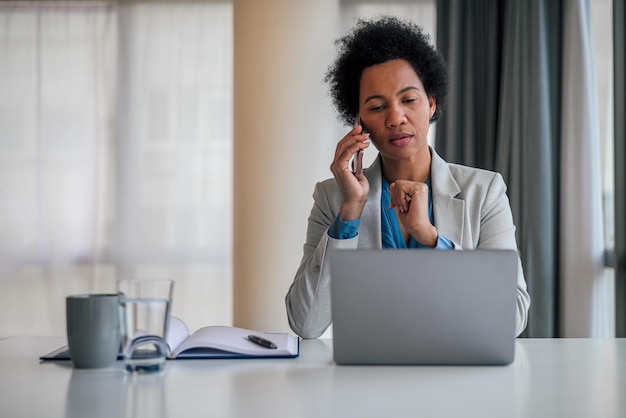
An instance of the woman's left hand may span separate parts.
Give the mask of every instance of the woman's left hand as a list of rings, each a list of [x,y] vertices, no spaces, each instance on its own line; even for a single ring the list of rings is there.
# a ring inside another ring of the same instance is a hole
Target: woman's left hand
[[[428,196],[429,192],[427,184],[423,183],[404,180],[398,180],[391,184],[389,189],[391,198],[390,207],[394,208],[399,221],[406,231],[419,242],[430,247],[435,247],[437,243],[438,233],[435,227],[431,223],[429,218],[428,203]]]

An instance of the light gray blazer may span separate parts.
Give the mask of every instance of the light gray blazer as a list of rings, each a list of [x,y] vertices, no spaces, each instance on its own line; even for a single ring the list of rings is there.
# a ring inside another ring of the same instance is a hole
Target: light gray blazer
[[[357,236],[351,239],[340,240],[329,237],[327,232],[338,214],[342,200],[342,196],[334,177],[316,184],[313,195],[314,204],[309,217],[307,233],[301,263],[286,297],[286,305],[289,324],[293,331],[304,338],[317,338],[331,325],[329,253],[337,249],[381,249],[381,202],[382,170],[379,157],[364,171],[370,186],[368,198],[362,214],[360,226]],[[455,249],[517,249],[514,224],[504,181],[499,173],[445,162],[432,148],[431,177],[434,222],[439,234],[453,241]],[[526,328],[530,300],[520,260],[518,266],[516,324],[516,336]]]

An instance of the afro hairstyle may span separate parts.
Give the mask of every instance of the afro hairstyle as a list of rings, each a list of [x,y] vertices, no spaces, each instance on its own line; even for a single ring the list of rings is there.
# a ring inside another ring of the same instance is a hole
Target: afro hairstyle
[[[438,51],[431,45],[429,35],[413,22],[400,19],[394,16],[383,16],[371,20],[359,19],[349,32],[335,41],[338,54],[336,59],[329,67],[323,80],[329,85],[329,94],[338,113],[338,119],[347,125],[352,125],[359,106],[359,93],[361,74],[365,68],[396,59],[403,59],[409,62],[422,82],[428,96],[435,98],[437,106],[431,122],[439,119],[446,105],[449,83],[446,65]]]

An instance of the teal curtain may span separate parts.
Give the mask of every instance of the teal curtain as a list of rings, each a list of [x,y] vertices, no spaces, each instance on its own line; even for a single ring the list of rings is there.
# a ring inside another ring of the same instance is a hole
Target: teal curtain
[[[559,267],[558,236],[559,190],[560,82],[561,0],[437,0],[437,45],[450,67],[451,94],[447,111],[437,125],[435,148],[448,161],[499,171],[506,181],[514,219],[517,227],[517,240],[531,301],[528,325],[523,337],[553,337],[559,335],[558,323]]]

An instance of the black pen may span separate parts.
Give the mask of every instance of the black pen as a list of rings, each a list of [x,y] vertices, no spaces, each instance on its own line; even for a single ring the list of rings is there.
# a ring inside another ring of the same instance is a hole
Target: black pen
[[[277,349],[277,345],[271,341],[255,335],[248,335],[247,339],[256,344],[270,349]]]

